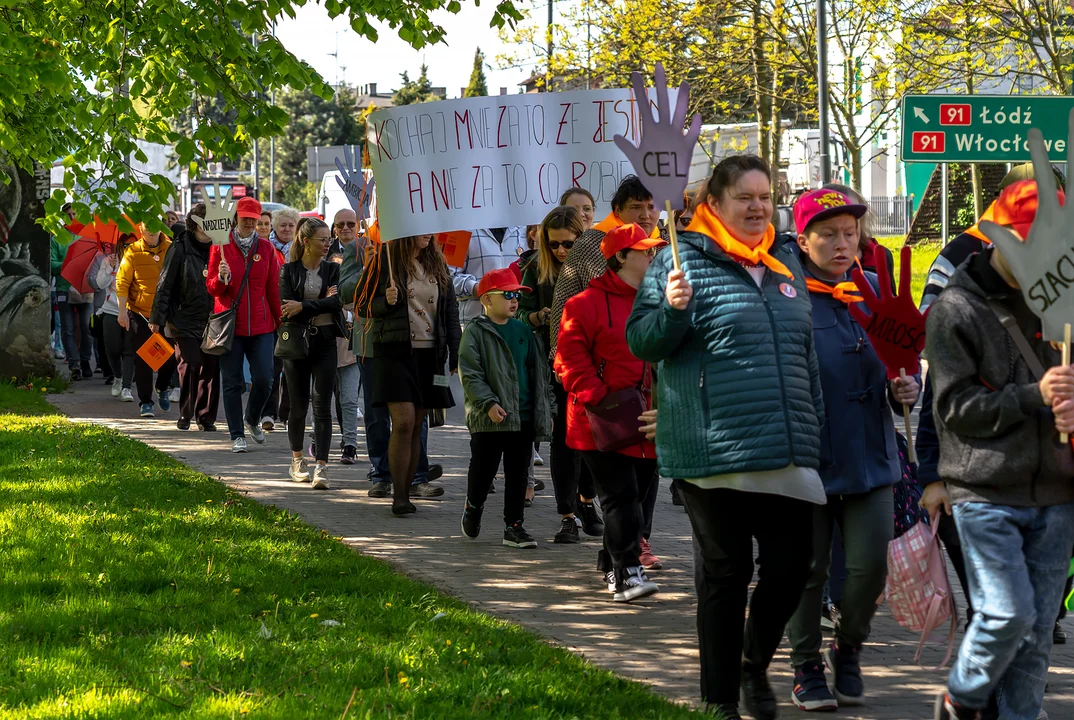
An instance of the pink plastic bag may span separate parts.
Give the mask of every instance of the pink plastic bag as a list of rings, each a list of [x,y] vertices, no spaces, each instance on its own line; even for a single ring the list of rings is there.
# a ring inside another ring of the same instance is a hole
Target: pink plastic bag
[[[890,542],[888,552],[888,573],[886,589],[887,603],[898,624],[922,635],[913,661],[919,664],[925,642],[932,633],[941,628],[945,621],[949,621],[946,656],[937,669],[945,667],[951,656],[957,620],[957,610],[948,580],[946,565],[937,535],[939,519],[935,514],[931,519],[931,527],[919,522],[903,535]]]

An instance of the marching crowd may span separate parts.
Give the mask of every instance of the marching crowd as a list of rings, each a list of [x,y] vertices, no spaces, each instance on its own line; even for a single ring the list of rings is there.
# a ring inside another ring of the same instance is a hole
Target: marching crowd
[[[919,402],[921,376],[890,377],[852,310],[864,300],[849,274],[859,266],[874,289],[893,275],[894,257],[870,235],[868,206],[856,192],[838,185],[807,192],[794,204],[794,233],[775,232],[770,170],[759,157],[737,155],[723,160],[685,210],[661,221],[651,194],[637,177],[625,177],[611,202],[613,212],[595,224],[593,196],[573,187],[538,226],[474,229],[463,267],[449,267],[433,234],[385,241],[348,208],[326,223],[285,208],[268,214],[254,198],[240,198],[228,244],[216,245],[201,228],[205,205],[170,220],[171,236],[141,228],[100,249],[87,274],[93,295],[80,294],[59,276],[65,240],[53,238],[53,262],[63,348],[73,380],[91,380],[93,356],[115,395],[149,418],[178,404],[178,429],[215,432],[221,398],[233,453],[285,425],[291,452],[289,478],[327,490],[335,413],[341,435],[338,462],[357,463],[357,424],[363,422],[371,497],[390,498],[394,515],[416,513],[412,499],[440,497],[442,467],[428,462],[427,436],[456,402],[449,377],[460,375],[471,452],[461,524],[464,536],[478,539],[497,476],[502,477],[504,546],[530,549],[537,544],[524,525],[540,443],[547,443],[559,523],[554,543],[576,543],[580,533],[604,538],[597,564],[612,600],[627,603],[659,592],[649,574],[663,567],[651,544],[659,477],[671,478],[675,504],[684,506],[693,530],[703,701],[722,717],[776,718],[778,706],[766,672],[784,635],[790,640],[794,704],[818,712],[865,702],[861,652],[888,573],[888,543],[920,522],[937,529],[969,601],[967,629],[935,718],[1036,720],[1041,712],[1051,644],[1066,641],[1057,623],[1074,542],[1074,455],[1058,434],[1074,431],[1074,372],[1046,341],[1003,257],[976,226],[947,246],[934,265],[922,304],[930,307],[917,465],[892,417]],[[985,218],[1026,237],[1041,195],[1053,190],[1026,166],[1011,172]],[[168,338],[175,355],[154,370],[137,351],[156,332]],[[664,245],[677,230],[679,265]],[[821,627],[834,621],[834,639],[825,646]]]

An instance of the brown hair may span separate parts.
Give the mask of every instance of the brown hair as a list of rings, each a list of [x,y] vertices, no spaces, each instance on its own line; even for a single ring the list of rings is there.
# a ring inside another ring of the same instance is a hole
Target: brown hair
[[[564,205],[551,210],[539,226],[537,260],[538,282],[542,284],[549,282],[553,283],[557,280],[561,265],[548,245],[550,230],[567,230],[573,233],[575,241],[584,232],[583,221],[581,215],[576,208]]]
[[[404,237],[385,243],[392,262],[391,266],[394,273],[396,285],[400,287],[405,286],[401,274],[404,270],[407,276],[411,276],[417,264],[421,265],[427,277],[434,279],[442,289],[451,283],[451,274],[435,235],[434,234],[427,247],[423,249],[415,256],[418,236]]]
[[[311,218],[307,217],[300,220],[296,229],[294,241],[292,242],[288,259],[292,262],[300,261],[303,256],[309,240],[314,237],[317,231],[323,228],[328,230],[328,225],[323,221],[317,218]]]
[[[721,200],[725,192],[739,181],[742,176],[751,171],[761,171],[771,182],[771,172],[767,163],[761,158],[755,155],[733,155],[725,158],[718,163],[714,169],[712,175],[697,197],[698,202],[706,201],[710,197],[717,201]]]
[[[586,196],[592,205],[596,203],[593,196],[589,191],[584,188],[575,186],[568,189],[561,196],[559,203],[561,206],[566,204],[568,200],[572,195],[579,194]]]
[[[206,215],[206,205],[200,202],[195,204],[188,213],[185,222],[186,230],[193,235],[197,229],[199,229],[197,225],[192,218],[196,216],[204,219]]]

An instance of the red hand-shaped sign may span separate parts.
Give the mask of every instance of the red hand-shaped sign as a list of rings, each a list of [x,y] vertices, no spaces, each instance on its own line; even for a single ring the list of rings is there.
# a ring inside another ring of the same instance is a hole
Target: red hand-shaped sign
[[[880,294],[879,298],[860,269],[852,271],[852,278],[858,288],[869,311],[868,315],[856,303],[849,306],[849,313],[865,330],[879,358],[885,365],[889,379],[900,378],[900,370],[911,376],[920,371],[920,354],[925,344],[925,318],[914,303],[911,290],[911,247],[903,246],[901,254],[900,280],[897,295],[893,296],[891,290],[892,284],[887,264],[882,261],[877,264],[877,276]]]

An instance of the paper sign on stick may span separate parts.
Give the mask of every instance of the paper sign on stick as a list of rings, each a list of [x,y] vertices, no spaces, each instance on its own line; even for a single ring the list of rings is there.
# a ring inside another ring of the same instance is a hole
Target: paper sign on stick
[[[877,263],[877,277],[880,294],[879,298],[860,269],[856,267],[852,273],[852,278],[857,286],[869,311],[868,316],[857,304],[851,304],[848,309],[853,318],[864,328],[879,359],[884,363],[889,381],[900,377],[901,372],[912,376],[920,371],[920,354],[925,344],[925,316],[921,314],[912,298],[911,247],[903,246],[901,253],[900,279],[897,296],[892,294],[890,274],[886,262]]]
[[[460,268],[464,267],[468,253],[468,249],[472,233],[468,231],[456,231],[438,234],[436,239],[440,244],[446,261],[449,266]]]
[[[153,333],[145,343],[138,349],[137,354],[154,372],[158,371],[163,364],[171,357],[174,351],[172,347],[163,336],[158,333]]]
[[[1074,224],[1074,203],[1062,204],[1041,132],[1034,128],[1027,134],[1037,187],[1038,203],[1034,219],[1024,242],[1008,229],[991,221],[982,221],[978,227],[991,240],[1006,262],[1021,288],[1027,305],[1042,320],[1044,340],[1051,342],[1064,342],[1064,325],[1074,322],[1074,237],[1070,234]],[[1074,110],[1068,119],[1067,167],[1069,171],[1074,165]]]
[[[232,197],[232,187],[228,188],[225,194],[221,196],[220,187],[217,183],[214,187],[214,196],[205,200],[206,214],[204,219],[195,215],[191,216],[194,221],[211,239],[213,244],[221,246],[228,244],[235,212],[235,202]]]
[[[684,129],[689,100],[689,83],[683,82],[680,86],[673,115],[671,108],[665,73],[661,62],[656,64],[655,83],[657,115],[655,119],[646,102],[640,105],[641,135],[637,147],[625,136],[616,135],[614,139],[616,145],[629,159],[637,175],[652,195],[656,207],[665,207],[669,201],[673,210],[684,210],[684,198],[693,152],[701,130],[702,117],[698,114],[693,115],[689,128]],[[644,82],[640,73],[632,72],[632,83],[636,99],[647,98]]]
[[[374,179],[371,175],[368,179],[360,167],[356,167],[352,158],[352,154],[348,146],[344,146],[345,166],[337,157],[334,162],[341,176],[335,180],[346,196],[359,221],[365,220],[370,217],[370,205],[375,185]]]

